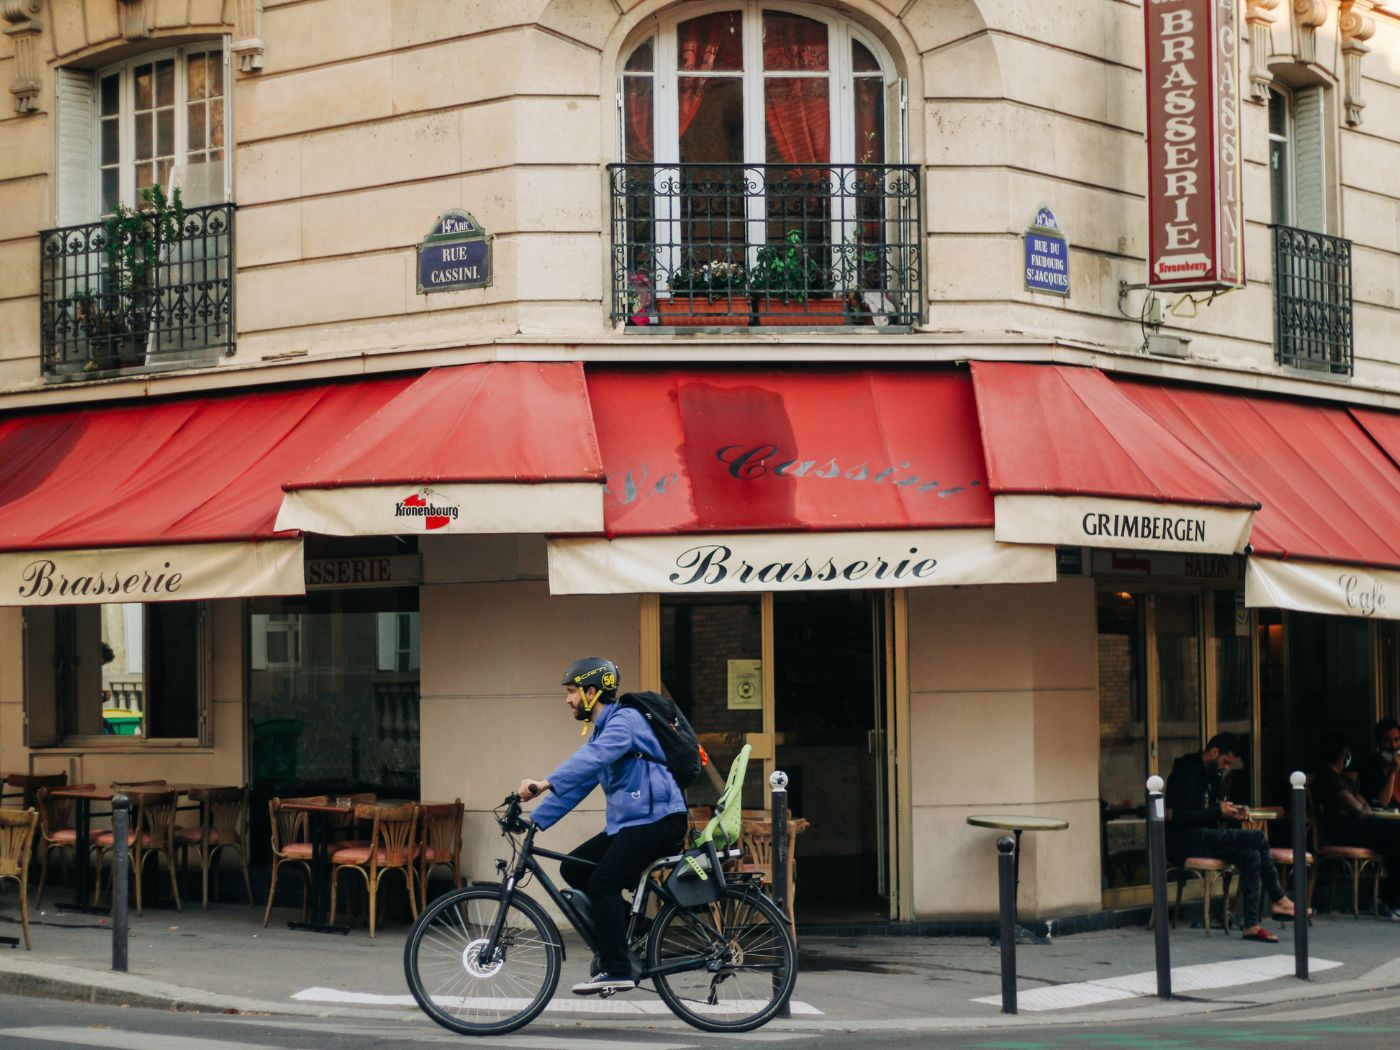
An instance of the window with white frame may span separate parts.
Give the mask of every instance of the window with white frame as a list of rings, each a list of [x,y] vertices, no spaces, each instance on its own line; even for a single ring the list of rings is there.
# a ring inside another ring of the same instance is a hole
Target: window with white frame
[[[619,146],[622,162],[614,168],[615,316],[632,326],[652,323],[653,301],[662,324],[801,323],[823,313],[820,323],[907,324],[920,314],[918,172],[907,168],[907,91],[889,56],[872,33],[834,10],[795,3],[720,0],[680,5],[659,17],[623,48],[618,77]],[[803,320],[775,320],[772,303],[796,306]]]
[[[179,187],[186,208],[227,201],[230,179],[228,90],[230,66],[224,41],[208,41],[147,52],[94,72],[70,69],[58,70],[59,164],[59,219],[64,226],[112,214],[119,203],[131,207],[139,204],[141,191],[159,183],[166,191]]]
[[[1274,87],[1269,94],[1269,164],[1271,199],[1271,222],[1323,234],[1327,232],[1324,133],[1324,91],[1320,86],[1291,90]]]

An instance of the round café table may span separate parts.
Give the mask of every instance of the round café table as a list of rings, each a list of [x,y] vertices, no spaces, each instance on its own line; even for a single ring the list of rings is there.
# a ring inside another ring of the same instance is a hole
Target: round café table
[[[1013,924],[1016,942],[1023,943],[1048,944],[1050,938],[1037,936],[1019,925],[1019,871],[1021,834],[1025,831],[1055,831],[1067,829],[1069,825],[1066,819],[1031,815],[973,815],[966,818],[969,825],[1013,832],[1015,844],[1013,854],[1014,890],[1013,899]],[[998,942],[999,936],[994,934],[993,943]]]

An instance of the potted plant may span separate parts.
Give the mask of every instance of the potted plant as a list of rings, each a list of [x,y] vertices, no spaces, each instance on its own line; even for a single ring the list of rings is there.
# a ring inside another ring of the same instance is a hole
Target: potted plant
[[[162,262],[162,249],[182,240],[185,212],[179,188],[168,199],[159,183],[141,191],[141,202],[135,209],[118,204],[115,213],[104,222],[106,288],[100,297],[89,295],[84,306],[88,319],[84,325],[89,337],[89,371],[144,365],[152,314],[157,311],[155,277]]]
[[[760,325],[804,326],[809,325],[841,325],[847,323],[845,301],[833,294],[831,276],[804,244],[801,231],[791,229],[782,241],[759,248],[751,283],[757,320]]]
[[[709,325],[748,326],[751,322],[747,270],[741,262],[719,260],[696,265],[682,266],[672,272],[669,280],[670,298],[657,300],[661,325]]]

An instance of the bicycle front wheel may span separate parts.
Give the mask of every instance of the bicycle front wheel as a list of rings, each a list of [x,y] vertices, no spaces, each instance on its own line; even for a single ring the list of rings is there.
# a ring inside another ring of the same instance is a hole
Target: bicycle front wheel
[[[746,1032],[769,1022],[792,993],[796,978],[796,948],[786,918],[771,900],[755,888],[729,886],[720,902],[697,909],[682,909],[670,903],[663,907],[652,927],[648,944],[649,969],[660,972],[654,979],[659,995],[675,1015],[695,1027],[708,1032]]]
[[[437,901],[415,922],[405,945],[404,967],[409,989],[423,1011],[437,1023],[457,1033],[472,1035],[501,1034],[516,1030],[533,1020],[548,1004],[560,979],[562,950],[556,927],[536,902],[518,892],[513,894],[504,916],[495,952],[487,958],[483,950],[503,904],[500,888],[460,888]]]

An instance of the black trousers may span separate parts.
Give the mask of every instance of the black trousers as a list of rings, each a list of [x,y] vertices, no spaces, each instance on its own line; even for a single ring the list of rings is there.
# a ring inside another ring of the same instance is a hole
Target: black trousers
[[[687,814],[681,813],[666,816],[654,823],[624,828],[613,836],[603,832],[584,842],[570,853],[571,857],[596,862],[596,866],[568,861],[561,863],[561,875],[570,886],[586,892],[590,900],[601,970],[611,975],[627,977],[630,971],[626,941],[627,903],[622,896],[623,889],[635,889],[642,872],[657,858],[680,851],[688,825]]]
[[[1242,920],[1246,928],[1260,923],[1261,887],[1267,890],[1271,903],[1280,900],[1286,895],[1271,857],[1269,844],[1264,832],[1239,829],[1196,828],[1182,831],[1175,838],[1175,852],[1181,856],[1214,857],[1234,865],[1239,873],[1242,904]]]

